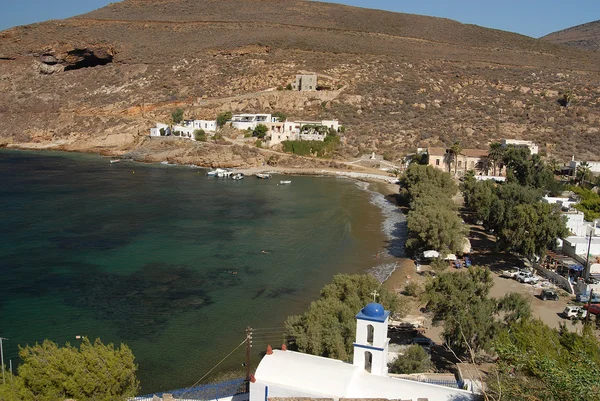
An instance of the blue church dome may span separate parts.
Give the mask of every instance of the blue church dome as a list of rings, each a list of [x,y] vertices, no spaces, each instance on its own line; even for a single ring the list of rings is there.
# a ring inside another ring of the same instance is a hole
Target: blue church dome
[[[385,313],[384,307],[381,304],[377,303],[369,303],[361,310],[362,314],[368,317],[376,318],[383,317]]]

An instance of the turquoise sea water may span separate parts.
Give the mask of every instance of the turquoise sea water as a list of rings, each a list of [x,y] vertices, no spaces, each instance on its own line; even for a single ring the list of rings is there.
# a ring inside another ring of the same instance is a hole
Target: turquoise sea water
[[[267,181],[249,177],[240,181],[207,178],[203,169],[125,162],[110,164],[106,158],[90,155],[0,150],[0,336],[10,339],[4,343],[5,363],[18,361],[18,346],[48,338],[59,343],[77,343],[75,336],[99,337],[105,342],[126,343],[132,348],[139,366],[142,393],[190,386],[244,339],[246,326],[269,329],[256,334],[253,363],[258,363],[258,352],[269,343],[280,345],[282,323],[288,315],[301,312],[318,296],[318,290],[338,272],[365,272],[382,263],[375,255],[387,246],[381,208],[374,204],[376,196],[349,180],[319,177],[291,177],[292,185],[278,186],[279,176]],[[217,370],[243,369],[244,353],[243,346]]]

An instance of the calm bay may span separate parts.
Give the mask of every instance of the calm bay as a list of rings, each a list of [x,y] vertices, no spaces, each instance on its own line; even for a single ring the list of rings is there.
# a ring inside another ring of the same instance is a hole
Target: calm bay
[[[208,178],[205,170],[181,166],[149,165],[125,161],[110,164],[108,159],[94,155],[0,150],[0,336],[10,339],[4,343],[5,364],[18,362],[18,345],[33,344],[47,338],[62,344],[77,344],[76,335],[129,345],[135,354],[143,393],[189,386],[244,340],[246,326],[258,328],[255,338],[253,364],[267,343],[280,346],[283,322],[288,315],[303,312],[336,273],[364,273],[385,264],[382,255],[390,238],[385,233],[387,213],[395,213],[382,196],[363,189],[355,182],[341,178],[298,176],[291,177],[292,185],[278,185],[281,176],[266,181],[250,177],[240,181]],[[242,346],[218,370],[243,369],[244,351]]]

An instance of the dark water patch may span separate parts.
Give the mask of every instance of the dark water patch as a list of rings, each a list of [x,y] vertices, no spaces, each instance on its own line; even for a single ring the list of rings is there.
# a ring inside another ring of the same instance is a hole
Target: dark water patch
[[[272,289],[268,291],[266,295],[267,297],[268,298],[273,299],[280,298],[286,295],[292,295],[298,292],[298,288],[288,287],[282,287],[280,288]]]

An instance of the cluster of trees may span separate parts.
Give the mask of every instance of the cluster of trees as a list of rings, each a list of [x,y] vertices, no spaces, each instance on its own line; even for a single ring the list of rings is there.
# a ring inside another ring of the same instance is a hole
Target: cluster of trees
[[[353,350],[353,344],[356,333],[356,325],[355,316],[367,303],[374,301],[371,294],[375,290],[380,294],[378,302],[391,312],[400,312],[400,301],[398,296],[382,287],[380,283],[373,277],[368,275],[350,275],[340,274],[333,277],[332,283],[325,286],[321,291],[320,299],[312,303],[308,311],[301,315],[290,316],[285,322],[286,334],[290,347],[301,352],[348,361],[352,360]]]
[[[586,220],[591,221],[600,218],[600,195],[588,189],[580,187],[572,187],[571,189],[581,198],[581,202],[574,206],[577,209],[583,212]]]
[[[219,114],[218,113],[216,121],[217,123],[217,127],[221,128],[225,126],[226,122],[232,119],[233,115],[231,112],[224,112]]]
[[[467,271],[443,273],[438,276],[427,284],[425,295],[428,301],[427,307],[433,314],[434,325],[443,322],[443,330],[442,335],[447,345],[459,356],[468,356],[470,351],[476,354],[482,351],[490,351],[494,339],[501,330],[511,324],[530,317],[531,311],[529,304],[525,298],[519,294],[510,293],[499,299],[489,298],[489,293],[493,285],[492,273],[487,269],[476,267],[470,267]]]
[[[554,183],[552,174],[547,166],[535,157],[526,160],[519,157],[511,157],[515,154],[522,155],[530,153],[527,149],[509,147],[503,158],[508,168],[508,178],[506,184],[498,184],[492,181],[476,181],[472,175],[466,177],[463,186],[463,193],[466,206],[471,209],[476,219],[482,221],[486,228],[493,231],[498,240],[499,248],[508,251],[513,251],[525,256],[542,255],[547,249],[551,247],[556,239],[567,235],[566,222],[558,207],[542,201],[543,193],[555,185],[548,182],[547,176],[549,172]]]
[[[409,233],[409,237],[406,243],[407,249],[414,253],[428,249],[433,249],[443,253],[462,253],[465,242],[466,228],[457,213],[457,208],[452,198],[459,190],[449,174],[429,166],[412,163],[400,180],[403,192],[409,204],[410,211],[407,216],[407,222]]]
[[[19,366],[17,376],[6,372],[5,384],[0,384],[0,401],[52,401],[70,399],[81,401],[109,401],[126,399],[135,396],[139,388],[139,383],[136,377],[137,366],[134,362],[134,355],[126,345],[115,348],[113,344],[104,345],[98,338],[93,344],[85,337],[78,348],[67,343],[63,348],[46,339],[42,344],[21,348],[19,354],[22,362]]]
[[[510,293],[499,299],[490,298],[489,293],[492,283],[491,273],[486,269],[472,267],[468,271],[441,274],[427,285],[426,296],[429,300],[428,307],[434,314],[434,323],[443,323],[443,336],[446,344],[459,357],[471,361],[483,356],[493,357],[497,363],[485,380],[487,387],[485,400],[562,400],[566,401],[595,400],[600,392],[600,346],[591,327],[586,325],[581,334],[568,331],[564,326],[558,330],[552,329],[539,320],[532,319],[530,305],[524,297],[518,294]]]

